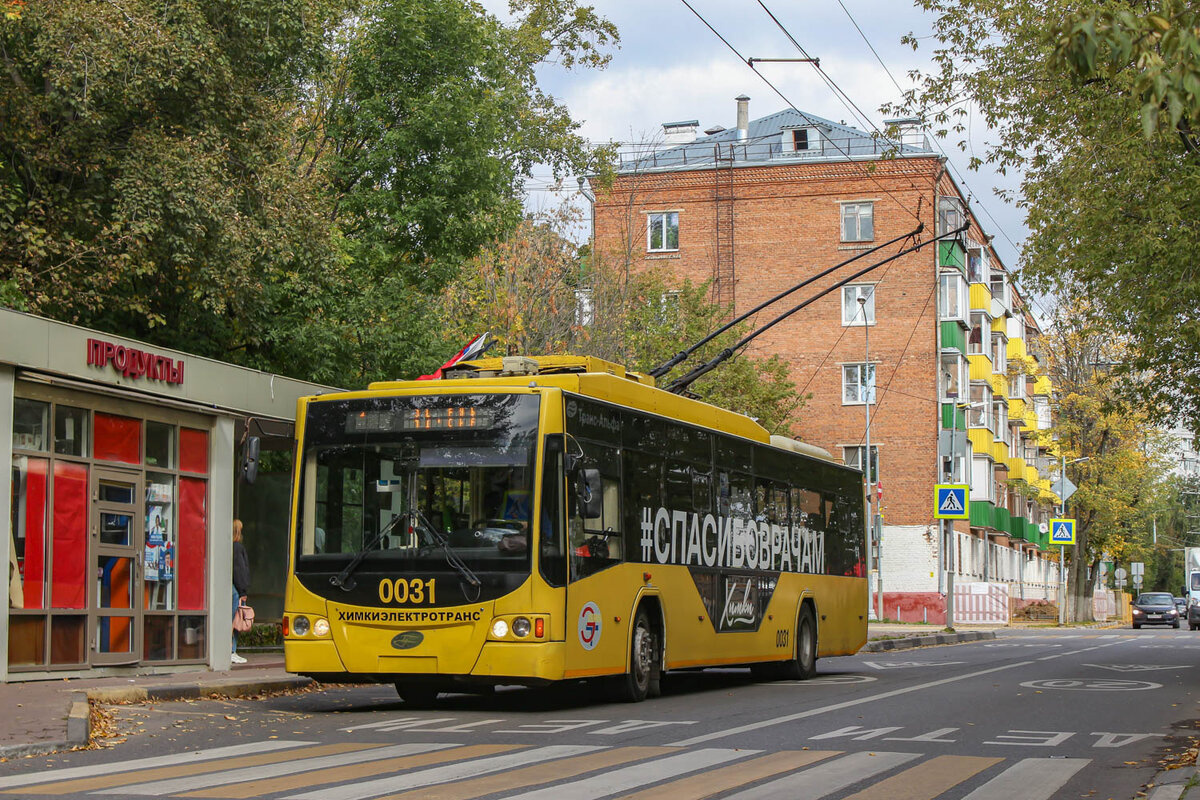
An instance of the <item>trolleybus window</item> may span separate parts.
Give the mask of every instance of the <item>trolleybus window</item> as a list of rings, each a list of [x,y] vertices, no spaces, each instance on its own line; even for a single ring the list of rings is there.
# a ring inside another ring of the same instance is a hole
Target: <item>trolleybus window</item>
[[[513,588],[513,580],[528,575],[533,528],[534,465],[539,399],[528,395],[475,395],[347,400],[311,403],[305,425],[297,538],[297,577],[311,576],[323,595],[331,596],[327,584],[356,559],[346,578],[335,581],[337,599],[351,601],[363,590],[374,596],[377,579],[360,591],[353,574],[419,575],[427,583],[445,575],[431,599],[424,590],[424,604],[442,605],[493,596]],[[468,575],[481,579],[481,595],[461,587],[477,588]]]

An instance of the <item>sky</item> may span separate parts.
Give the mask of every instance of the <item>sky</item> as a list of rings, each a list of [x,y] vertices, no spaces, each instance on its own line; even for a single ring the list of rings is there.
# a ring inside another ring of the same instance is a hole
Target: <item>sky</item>
[[[697,119],[700,131],[718,124],[727,128],[736,126],[736,95],[749,95],[751,120],[789,107],[861,128],[868,124],[883,128],[882,104],[900,100],[899,86],[908,90],[910,70],[928,70],[936,41],[931,38],[932,17],[898,0],[762,0],[807,54],[820,59],[821,68],[867,117],[859,122],[809,63],[759,64],[758,69],[787,99],[781,98],[710,30],[700,16],[746,58],[793,58],[800,54],[757,0],[687,0],[698,16],[681,0],[593,0],[598,11],[618,26],[622,40],[607,69],[567,71],[546,65],[538,76],[543,89],[565,104],[582,126],[581,133],[590,140],[644,143],[661,137],[661,123]],[[987,170],[967,171],[968,158],[952,140],[938,143],[953,165],[952,174],[972,200],[973,209],[1007,267],[1018,267],[1018,249],[1026,234],[1021,211],[995,196],[994,188],[1015,189],[1019,176],[999,176]],[[530,184],[530,207],[555,204],[557,196],[546,172]],[[977,154],[981,154],[988,132],[973,124],[969,137]],[[506,0],[484,0],[489,11],[504,16]],[[917,51],[900,41],[910,31],[922,39]],[[567,180],[563,191],[573,193],[575,181]]]

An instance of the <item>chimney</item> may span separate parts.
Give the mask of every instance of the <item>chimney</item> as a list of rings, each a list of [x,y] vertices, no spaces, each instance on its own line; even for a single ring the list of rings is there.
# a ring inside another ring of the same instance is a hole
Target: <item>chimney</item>
[[[686,120],[688,121],[671,122],[662,124],[664,145],[672,146],[694,142],[699,124],[698,120]]]
[[[737,104],[737,136],[738,140],[744,140],[748,138],[749,113],[748,107],[750,99],[747,95],[741,95],[736,98]]]
[[[921,119],[917,117],[909,117],[884,120],[887,132],[893,137],[898,144],[911,147],[918,150],[931,150],[924,132]]]

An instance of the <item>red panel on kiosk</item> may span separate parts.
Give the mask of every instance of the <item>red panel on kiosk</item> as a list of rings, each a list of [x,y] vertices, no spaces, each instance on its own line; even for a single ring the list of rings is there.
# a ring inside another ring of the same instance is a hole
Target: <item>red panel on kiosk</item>
[[[208,433],[203,430],[180,428],[180,467],[181,471],[208,474]]]
[[[207,531],[206,496],[207,481],[195,478],[181,477],[179,489],[179,518],[178,545],[176,555],[176,566],[178,606],[180,610],[205,610],[206,552],[206,535]]]
[[[93,445],[95,458],[129,464],[140,464],[142,459],[141,434],[142,424],[140,419],[110,415],[96,412],[94,416],[94,432]]]
[[[31,458],[26,460],[25,477],[25,521],[24,532],[25,538],[24,555],[21,565],[21,572],[23,580],[23,607],[27,609],[44,609],[45,558],[46,548],[47,518],[46,511],[48,468],[48,460]]]
[[[87,539],[86,535],[88,502],[87,498],[88,476],[87,466],[61,461],[57,461],[54,470],[53,548],[51,602],[52,608],[81,609],[85,607],[86,587],[85,577],[86,569]]]

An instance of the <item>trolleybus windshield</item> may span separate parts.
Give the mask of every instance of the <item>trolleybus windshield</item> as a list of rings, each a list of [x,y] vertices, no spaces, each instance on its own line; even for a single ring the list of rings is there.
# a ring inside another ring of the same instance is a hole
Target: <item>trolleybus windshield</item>
[[[489,599],[515,588],[529,575],[532,510],[539,398],[531,395],[497,394],[373,398],[310,403],[305,421],[296,544],[296,575],[309,589],[336,601],[355,604],[443,606]],[[405,575],[423,581],[421,599],[378,596],[381,577],[392,580]]]

